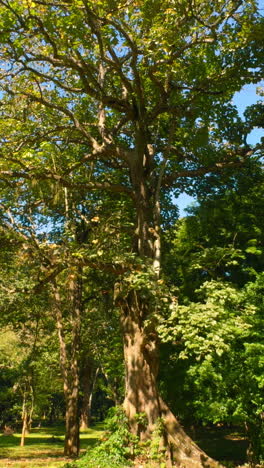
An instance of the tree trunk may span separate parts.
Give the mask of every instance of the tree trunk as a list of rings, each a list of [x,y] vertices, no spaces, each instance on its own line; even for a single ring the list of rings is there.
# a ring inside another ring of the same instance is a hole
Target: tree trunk
[[[66,427],[64,447],[64,455],[73,458],[78,457],[79,453],[79,427],[78,404],[78,382],[74,382],[71,386],[65,393],[66,407],[65,417]]]
[[[163,435],[161,439],[161,445],[166,451],[166,458],[167,466],[175,465],[187,468],[210,467],[215,467],[220,465],[206,455],[185,433],[176,419],[159,395],[157,387],[157,379],[159,363],[158,344],[155,321],[155,303],[157,299],[154,286],[159,278],[161,264],[160,215],[160,199],[161,183],[166,164],[166,156],[159,174],[152,178],[152,162],[154,155],[154,148],[146,143],[146,133],[142,125],[138,121],[135,128],[136,134],[136,145],[137,149],[130,167],[130,180],[133,187],[136,218],[134,249],[135,255],[140,258],[142,263],[149,272],[149,286],[141,283],[137,284],[137,267],[132,274],[136,280],[131,282],[131,290],[123,296],[118,294],[117,303],[121,308],[121,321],[123,329],[126,378],[124,408],[129,419],[132,431],[139,435],[141,439],[150,438],[158,422],[163,422]],[[138,424],[135,416],[139,413],[146,413],[146,425]]]
[[[22,421],[22,431],[21,436],[20,445],[22,448],[25,444],[25,441],[26,435],[28,432],[28,415],[26,410],[25,409]]]
[[[261,463],[261,459],[263,455],[262,447],[263,435],[263,422],[260,416],[259,419],[255,419],[255,423],[251,422],[247,422],[245,425],[248,439],[247,458],[250,467],[254,467]]]
[[[30,386],[31,402],[29,411],[28,426],[28,432],[30,432],[32,427],[33,418],[34,406],[34,393],[33,388],[30,384]]]
[[[99,369],[100,368],[96,368],[94,362],[89,358],[87,358],[82,370],[81,382],[82,386],[83,396],[81,408],[80,421],[80,430],[84,430],[89,428],[91,423],[91,410],[93,393]]]
[[[156,380],[158,369],[157,342],[155,335],[147,337],[143,329],[143,324],[137,302],[137,293],[133,291],[130,295],[131,306],[123,309],[122,322],[124,337],[124,352],[126,376],[125,381],[125,396],[124,407],[131,424],[133,432],[138,434],[142,438],[148,437],[154,429],[156,422],[160,415],[160,409],[157,389],[156,386]],[[146,428],[139,428],[134,417],[137,413],[146,413],[148,423]]]
[[[113,378],[109,378],[109,376],[105,369],[106,368],[101,367],[101,370],[106,380],[109,391],[110,400],[111,398],[114,402],[115,406],[120,406],[122,403],[123,399],[123,395],[122,394],[122,398],[119,393],[120,382],[118,382],[118,377]]]
[[[25,444],[25,439],[26,435],[28,432],[28,419],[29,417],[27,405],[27,397],[25,392],[23,396],[22,416],[22,431],[21,436],[20,445],[22,448]]]
[[[25,441],[26,435],[30,432],[32,423],[32,418],[34,407],[34,395],[32,386],[27,382],[26,385],[25,383],[26,388],[23,393],[22,417],[22,431],[21,436],[20,445],[22,448],[25,444]]]
[[[71,340],[66,347],[65,333],[65,329],[62,312],[63,305],[56,282],[53,286],[55,303],[55,310],[60,349],[60,361],[63,379],[66,408],[65,417],[66,430],[65,434],[64,455],[73,458],[78,456],[79,452],[79,416],[78,411],[79,389],[79,358],[80,336],[81,299],[82,295],[81,271],[75,271],[69,275],[69,300],[68,323],[70,323]]]
[[[146,307],[141,303],[136,291],[132,291],[123,306],[122,321],[121,319],[124,336],[124,350],[126,374],[126,382],[124,408],[130,422],[132,432],[136,434],[143,440],[150,437],[159,421],[162,421],[164,431],[161,440],[160,446],[166,450],[166,461],[168,467],[173,465],[182,466],[186,468],[211,467],[221,466],[205,454],[186,434],[175,417],[164,402],[159,395],[156,382],[158,371],[158,342],[157,337],[153,328],[144,326],[144,322],[142,319],[146,313]],[[146,425],[137,422],[136,414],[145,412],[146,418]]]

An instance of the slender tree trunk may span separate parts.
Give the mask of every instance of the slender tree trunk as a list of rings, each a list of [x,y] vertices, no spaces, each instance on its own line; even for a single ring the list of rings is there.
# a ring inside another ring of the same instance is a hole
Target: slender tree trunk
[[[80,430],[84,430],[90,427],[91,421],[91,410],[93,394],[97,376],[100,368],[96,368],[94,363],[91,359],[87,358],[82,370],[81,382],[82,386],[83,396],[80,415]]]
[[[31,405],[30,403],[30,405],[28,421],[28,432],[32,431],[31,430],[33,418],[34,406],[34,393],[33,388],[30,384]]]
[[[22,448],[25,444],[25,439],[28,429],[28,419],[27,400],[26,393],[25,391],[23,397],[22,416],[22,429],[20,445]]]
[[[71,307],[71,333],[72,337],[70,349],[70,355],[69,360],[70,366],[70,373],[68,373],[68,390],[66,396],[67,407],[66,412],[66,430],[64,452],[65,455],[71,457],[77,457],[79,453],[79,416],[78,412],[79,390],[79,359],[80,337],[80,326],[82,302],[82,284],[81,277],[82,271],[78,270],[70,275],[69,288]]]
[[[34,407],[34,395],[32,386],[27,382],[25,385],[25,389],[23,393],[22,415],[22,431],[21,435],[20,446],[24,446],[25,445],[25,441],[26,435],[30,432],[32,423],[32,418]]]
[[[65,418],[66,428],[64,450],[64,455],[73,458],[78,456],[79,452],[79,416],[78,411],[79,389],[79,364],[80,328],[81,306],[82,288],[80,272],[73,272],[69,278],[69,302],[70,306],[69,316],[69,320],[71,327],[71,340],[67,348],[66,343],[64,325],[62,311],[62,302],[58,288],[54,283],[54,287],[55,310],[60,348],[60,360],[64,385],[64,391],[66,407]]]
[[[22,421],[22,429],[20,445],[22,448],[25,444],[25,440],[26,436],[28,433],[28,415],[26,410],[24,413],[24,415]]]
[[[101,370],[106,380],[108,388],[109,388],[110,392],[110,397],[114,402],[116,407],[121,405],[123,400],[123,394],[121,398],[120,399],[120,395],[118,391],[118,388],[120,384],[120,382],[118,382],[118,378],[110,379],[108,374],[105,369],[106,368],[101,367]]]

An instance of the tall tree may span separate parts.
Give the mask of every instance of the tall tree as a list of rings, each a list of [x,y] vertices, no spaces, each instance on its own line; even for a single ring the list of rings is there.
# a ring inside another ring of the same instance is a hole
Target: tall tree
[[[5,120],[1,128],[3,146],[0,177],[17,189],[22,179],[33,185],[37,179],[41,189],[44,180],[53,190],[58,187],[71,188],[84,195],[87,191],[109,192],[126,202],[126,210],[133,210],[134,233],[130,238],[130,245],[125,256],[109,256],[107,251],[100,253],[101,265],[109,260],[120,273],[115,295],[116,303],[120,308],[123,331],[126,372],[126,392],[124,406],[134,432],[141,432],[141,438],[149,437],[159,416],[164,418],[165,430],[164,442],[178,462],[202,464],[204,455],[187,437],[159,395],[156,384],[158,369],[158,344],[155,313],[158,309],[161,245],[160,241],[162,216],[171,193],[193,185],[196,179],[210,173],[236,169],[257,151],[246,144],[247,126],[237,127],[233,135],[228,131],[238,116],[230,104],[231,97],[243,84],[258,81],[260,74],[261,46],[261,23],[255,1],[178,1],[140,0],[133,2],[110,0],[95,3],[88,0],[64,1],[1,1],[2,112]],[[140,412],[146,412],[147,424],[143,431],[134,418]]]

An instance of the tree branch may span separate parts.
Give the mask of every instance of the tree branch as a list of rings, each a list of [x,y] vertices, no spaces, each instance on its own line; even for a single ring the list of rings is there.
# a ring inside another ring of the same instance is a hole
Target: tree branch
[[[226,169],[232,169],[242,167],[246,163],[247,159],[251,157],[255,150],[250,150],[246,149],[245,153],[241,159],[236,161],[226,161],[215,163],[214,165],[201,167],[196,169],[183,169],[168,175],[163,178],[162,186],[166,187],[172,187],[177,180],[181,178],[189,178],[200,177],[206,174],[213,173],[220,173]]]

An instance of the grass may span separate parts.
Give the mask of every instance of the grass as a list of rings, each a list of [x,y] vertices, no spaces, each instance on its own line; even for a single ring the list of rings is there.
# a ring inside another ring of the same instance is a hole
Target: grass
[[[25,447],[20,447],[20,433],[15,433],[12,435],[0,435],[0,468],[6,468],[10,467],[15,468],[39,468],[44,466],[51,468],[59,468],[63,466],[67,460],[63,455],[64,441],[64,426],[55,426],[53,427],[48,427],[34,428],[26,438]],[[86,431],[81,433],[80,438],[80,444],[81,452],[84,452],[88,447],[92,447],[101,436],[103,429],[99,424]]]
[[[61,426],[34,428],[31,433],[27,436],[24,448],[19,446],[21,434],[17,433],[8,436],[4,435],[0,435],[0,468],[39,468],[43,467],[54,468],[60,468],[69,460],[63,456],[64,436],[64,428],[62,424]],[[241,432],[224,427],[204,428],[198,427],[193,430],[188,431],[191,436],[206,453],[226,465],[236,467],[234,466],[243,465],[246,461],[246,452],[247,442]],[[90,429],[81,433],[81,454],[89,447],[92,447],[98,440],[102,436],[103,428],[102,424],[98,424]]]
[[[196,432],[196,434],[191,434],[198,445],[200,447],[209,455],[220,462],[227,465],[240,466],[246,463],[247,458],[246,453],[248,443],[241,431],[234,428],[221,427],[203,428],[199,427]]]

